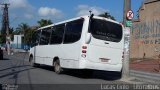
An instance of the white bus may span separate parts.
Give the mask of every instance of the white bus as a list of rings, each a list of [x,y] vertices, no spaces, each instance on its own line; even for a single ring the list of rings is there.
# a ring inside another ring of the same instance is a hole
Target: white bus
[[[115,21],[102,17],[95,16],[91,15],[92,16],[84,16],[68,20],[54,24],[39,28],[38,30],[34,32],[32,40],[32,47],[31,47],[29,56],[30,56],[29,60],[31,64],[31,65],[42,64],[46,65],[53,66],[56,73],[60,73],[62,70],[62,68],[73,69],[95,70],[112,71],[116,71],[120,72],[122,69],[123,51],[124,45],[124,41],[123,26],[119,23]]]

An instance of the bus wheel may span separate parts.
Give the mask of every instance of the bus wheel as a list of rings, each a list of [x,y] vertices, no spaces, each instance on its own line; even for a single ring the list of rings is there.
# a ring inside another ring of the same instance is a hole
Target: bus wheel
[[[33,67],[35,67],[35,65],[32,55],[29,59],[30,65]]]
[[[39,67],[41,65],[36,63],[35,63],[32,56],[30,56],[29,61],[31,66],[34,67]]]
[[[59,59],[55,61],[54,62],[54,71],[58,74],[60,74],[62,71],[62,69],[60,65]]]

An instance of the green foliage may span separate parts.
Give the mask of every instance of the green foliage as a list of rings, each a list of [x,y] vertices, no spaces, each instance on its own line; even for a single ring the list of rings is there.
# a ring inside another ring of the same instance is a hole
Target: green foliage
[[[14,32],[13,34],[14,30],[13,28],[10,28],[9,32],[11,36],[11,41],[13,41],[14,37]]]
[[[52,21],[51,20],[43,19],[42,19],[36,23],[40,24],[39,25],[39,27],[41,27],[52,24]]]
[[[24,38],[22,38],[22,41],[24,44],[31,45],[32,37],[32,36],[34,32],[37,28],[34,28],[34,29],[29,26],[28,24],[24,23],[20,23],[16,29],[13,33],[15,35],[24,35]],[[42,20],[36,22],[39,24],[39,28],[40,27],[52,24],[52,21],[50,20],[40,19]]]
[[[21,23],[21,25],[20,23],[14,32],[14,35],[24,35],[24,38],[22,38],[22,43],[29,45],[31,44],[32,35],[34,31],[34,29],[31,29],[29,25],[25,23]]]
[[[0,38],[0,44],[2,44],[4,39],[7,39],[1,35]]]
[[[15,32],[13,33],[18,35],[21,34],[25,34],[26,31],[30,29],[29,25],[25,23],[22,23],[17,26],[19,27],[17,27]]]
[[[25,44],[30,45],[31,45],[32,37],[33,34],[35,30],[34,29],[30,29],[26,31],[25,34],[24,38]]]
[[[5,30],[1,30],[0,39],[0,43],[6,43],[6,34]],[[11,37],[12,42],[13,40],[13,28],[9,28],[9,33]]]
[[[111,15],[109,14],[111,13],[106,12],[97,16],[108,18],[109,18],[113,20],[117,20]]]
[[[0,43],[5,43],[6,41],[6,33],[5,28],[2,28],[1,33],[0,39]]]

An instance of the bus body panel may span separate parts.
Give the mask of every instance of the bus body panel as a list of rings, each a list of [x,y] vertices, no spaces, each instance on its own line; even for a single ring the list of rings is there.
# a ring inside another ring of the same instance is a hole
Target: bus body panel
[[[63,59],[61,63],[61,66],[67,68],[79,68],[79,58],[80,50],[81,44],[80,46],[80,41],[77,42],[72,44],[63,44],[61,48],[62,50],[61,54],[62,52],[62,59]]]
[[[87,60],[92,61],[90,62],[101,63],[106,62],[106,63],[115,65],[116,64],[120,64],[122,62],[122,58],[123,50],[121,49],[117,49],[109,47],[106,47],[94,45],[90,44],[92,45],[88,45],[87,54]],[[120,58],[117,58],[118,57]]]
[[[80,45],[77,43],[78,44],[68,45],[67,44],[65,45],[61,44],[57,45],[46,45],[38,47],[41,48],[38,50],[41,50],[37,53],[40,53],[35,55],[37,55],[36,58],[37,56],[35,63],[43,64],[51,66],[53,65],[53,60],[56,56],[57,57],[60,59],[60,63],[62,67],[67,68],[78,68],[79,55],[79,51],[76,49],[79,49]],[[71,47],[73,48],[70,48]]]
[[[41,46],[41,54],[44,59],[44,63],[45,65],[49,65],[52,66],[53,65],[53,61],[54,57],[60,56],[61,54],[61,47],[60,49],[61,45],[43,45],[45,46]]]
[[[122,64],[114,64],[116,65],[105,63],[96,63],[88,60],[82,59],[79,65],[79,69],[92,69],[97,70],[110,71],[116,71],[121,72],[122,68]]]
[[[124,46],[123,48],[124,43],[123,30],[122,32],[123,28],[119,23],[111,22],[114,24],[120,26],[119,29],[122,34],[122,36],[119,41],[110,41],[106,40],[98,39],[93,36],[93,34],[92,34],[90,43],[87,46],[87,58],[86,56],[87,63],[86,65],[90,65],[89,63],[95,64],[92,67],[99,67],[99,69],[104,70],[113,71],[108,69],[107,69],[110,65],[111,67],[109,68],[115,67],[115,71],[117,66],[117,70],[120,71],[122,67],[122,62],[123,50]],[[106,19],[98,18],[96,19],[100,19],[104,21],[108,21]],[[98,32],[98,33],[106,35],[104,31],[104,33],[100,32]],[[104,29],[100,27],[101,28],[96,28],[97,30],[100,29]],[[115,28],[111,28],[111,30],[115,29]],[[113,27],[115,25],[111,26]],[[89,67],[91,68],[91,66],[89,66]],[[116,29],[118,30],[117,27]],[[94,27],[93,29],[95,29]],[[85,66],[87,67],[88,67],[88,66]]]
[[[103,59],[106,59],[106,62],[110,64],[118,64],[122,63],[123,49],[123,47],[124,41],[122,37],[122,41],[118,42],[120,43],[112,42],[108,41],[98,40],[93,37],[91,37],[91,41],[89,45],[88,43],[87,55],[87,59],[91,61],[96,63],[97,62],[102,62],[103,64]],[[105,60],[104,61],[105,63]]]
[[[41,47],[43,47],[39,45],[35,47],[35,63],[44,64],[44,59]]]

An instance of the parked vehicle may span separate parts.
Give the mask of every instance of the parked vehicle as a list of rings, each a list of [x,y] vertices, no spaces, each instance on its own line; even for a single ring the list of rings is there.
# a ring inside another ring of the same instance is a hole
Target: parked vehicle
[[[0,60],[3,60],[3,51],[1,47],[0,48]]]

